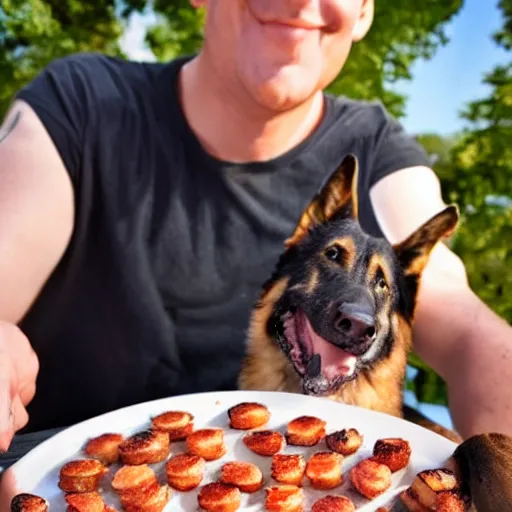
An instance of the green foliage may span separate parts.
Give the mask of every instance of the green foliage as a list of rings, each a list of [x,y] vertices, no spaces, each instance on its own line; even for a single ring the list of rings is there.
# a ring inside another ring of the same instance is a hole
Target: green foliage
[[[121,55],[117,41],[122,32],[122,25],[116,17],[114,1],[100,0],[83,2],[79,0],[2,0],[0,7],[0,85],[0,117],[2,117],[16,91],[31,79],[51,60],[76,52],[95,51]]]
[[[453,138],[444,138],[434,135],[425,135],[417,137],[429,154],[437,157],[434,167],[440,178],[446,199],[458,203],[462,213],[462,224],[452,243],[452,248],[464,261],[471,286],[480,298],[508,322],[512,324],[512,202],[511,197],[512,167],[512,62],[498,66],[484,77],[484,82],[491,87],[488,97],[469,103],[462,114],[468,125],[463,133]],[[446,392],[441,380],[416,356],[412,356],[410,363],[420,370],[412,386],[421,400],[446,404]],[[493,37],[495,41],[508,50],[512,49],[512,0],[501,0],[499,4],[504,18],[503,28]]]

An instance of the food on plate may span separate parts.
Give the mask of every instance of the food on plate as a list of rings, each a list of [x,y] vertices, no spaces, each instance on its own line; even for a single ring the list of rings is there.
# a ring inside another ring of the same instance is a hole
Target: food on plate
[[[324,439],[325,433],[326,422],[318,418],[310,416],[301,416],[289,422],[287,426],[286,438],[287,444],[298,446],[314,446]]]
[[[233,512],[239,509],[241,502],[241,495],[240,491],[236,486],[219,482],[213,482],[202,487],[198,495],[198,501],[200,508],[208,512]]]
[[[356,509],[352,501],[348,498],[344,496],[340,496],[328,495],[318,500],[314,503],[312,507],[311,512],[355,512]]]
[[[312,455],[308,461],[306,466],[305,473],[314,488],[319,489],[332,489],[341,484],[343,480],[342,473],[342,462],[343,458],[340,454],[332,452],[319,452]]]
[[[345,429],[334,432],[326,436],[325,440],[328,448],[333,451],[339,453],[344,456],[348,456],[354,454],[360,447],[363,441],[362,435],[354,428]]]
[[[301,486],[306,467],[306,463],[304,457],[298,454],[277,454],[273,456],[271,468],[271,475],[274,480],[280,483],[292,485]]]
[[[286,444],[284,436],[280,432],[271,430],[264,430],[260,431],[255,431],[247,434],[243,437],[243,441],[247,448],[259,455],[264,456],[272,456],[283,450]]]
[[[280,485],[266,488],[265,508],[267,511],[278,512],[303,512],[304,508],[304,492],[302,488],[292,485]]]
[[[267,407],[261,404],[254,402],[243,402],[228,409],[228,414],[230,421],[230,427],[234,429],[243,430],[247,430],[260,427],[266,424],[270,418],[270,413]]]
[[[211,461],[219,459],[225,455],[227,451],[224,441],[224,433],[222,429],[216,428],[207,428],[203,429],[197,430],[187,436],[186,442],[188,450],[193,454],[200,456],[207,461]]]
[[[124,437],[120,434],[114,433],[106,433],[88,440],[84,448],[84,453],[89,457],[97,459],[106,465],[112,464],[118,461],[119,455],[118,447],[124,441]]]
[[[123,505],[128,504],[136,505],[134,504],[145,504],[159,491],[159,483],[152,468],[145,464],[144,465],[128,466],[123,466],[115,473],[111,483],[112,488],[117,492]]]
[[[91,492],[89,493],[76,493],[66,494],[65,499],[68,506],[67,508],[67,512],[104,512],[106,506],[102,498],[98,492]]]
[[[170,487],[166,485],[158,486],[157,491],[152,494],[147,501],[140,503],[130,502],[121,500],[124,512],[162,512],[167,505],[170,499],[171,493]]]
[[[60,469],[58,486],[63,492],[80,493],[91,492],[98,489],[101,479],[108,469],[99,461],[94,459],[85,459],[83,460],[74,460],[67,463]]]
[[[411,452],[411,448],[409,442],[400,438],[386,438],[377,440],[374,446],[372,460],[385,465],[394,473],[406,467],[409,463]]]
[[[20,493],[11,500],[10,509],[11,512],[46,512],[49,510],[49,506],[48,502],[44,499],[38,496],[26,493]]]
[[[222,467],[220,480],[222,483],[234,485],[240,489],[240,491],[247,493],[252,493],[258,491],[263,486],[263,476],[261,470],[254,464],[246,462],[238,462],[235,461],[226,463]]]
[[[467,501],[461,492],[455,475],[453,471],[442,468],[441,469],[427,470],[421,472],[417,475],[409,489],[402,492],[399,497],[401,501],[410,512],[434,510],[441,512],[462,512],[467,510],[468,505]]]
[[[199,486],[203,478],[206,464],[204,459],[198,455],[187,453],[182,453],[171,457],[166,464],[166,470],[167,480],[170,486],[179,491],[189,491]]]
[[[352,485],[360,494],[369,499],[373,499],[387,490],[391,485],[391,479],[392,473],[388,466],[379,463],[370,459],[364,459],[349,470],[349,475]]]
[[[193,431],[194,423],[193,424],[194,417],[190,413],[182,411],[167,411],[152,418],[152,426],[154,429],[163,431],[168,433],[170,441],[182,441]]]
[[[131,465],[151,464],[160,462],[166,459],[170,450],[170,442],[168,434],[158,430],[149,429],[137,433],[124,440],[118,447],[120,461],[124,464]]]

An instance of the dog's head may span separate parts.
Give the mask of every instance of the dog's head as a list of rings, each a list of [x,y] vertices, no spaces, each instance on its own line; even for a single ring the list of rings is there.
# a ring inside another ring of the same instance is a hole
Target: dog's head
[[[260,305],[272,296],[272,306],[255,310],[255,315],[265,314],[264,322],[268,336],[279,345],[300,377],[305,393],[317,395],[334,394],[343,384],[387,357],[393,349],[394,339],[393,323],[399,315],[406,320],[405,325],[411,326],[420,277],[433,247],[442,238],[452,233],[458,222],[458,209],[451,205],[427,222],[402,243],[393,246],[384,239],[375,238],[363,232],[358,222],[357,175],[357,160],[350,154],[305,210],[295,231],[286,243],[286,248],[271,279],[266,283]],[[279,286],[279,293],[269,293]]]

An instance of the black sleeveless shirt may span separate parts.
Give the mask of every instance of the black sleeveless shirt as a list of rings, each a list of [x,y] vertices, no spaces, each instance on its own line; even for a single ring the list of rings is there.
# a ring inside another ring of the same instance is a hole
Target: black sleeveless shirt
[[[367,232],[381,236],[369,199],[369,188],[384,176],[405,167],[429,164],[425,152],[378,103],[366,103],[326,96],[325,118],[307,140],[282,156],[263,163],[234,164],[217,160],[206,153],[189,127],[179,103],[177,77],[185,58],[164,64],[131,62],[95,54],[79,54],[55,61],[17,95],[30,104],[41,119],[59,151],[73,183],[76,209],[75,230],[66,253],[20,325],[30,340],[41,362],[36,395],[28,409],[31,418],[25,431],[68,425],[129,404],[183,393],[235,389],[251,308],[308,201],[349,151],[356,154],[360,162],[360,221]]]

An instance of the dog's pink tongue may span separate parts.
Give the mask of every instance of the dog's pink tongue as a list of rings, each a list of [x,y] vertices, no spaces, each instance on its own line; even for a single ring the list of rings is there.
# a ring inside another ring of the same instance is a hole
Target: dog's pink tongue
[[[321,371],[325,378],[332,380],[339,376],[349,376],[354,373],[357,360],[357,357],[335,346],[324,339],[315,332],[305,314],[300,312],[300,330],[306,341],[312,354],[319,354],[321,357]]]

